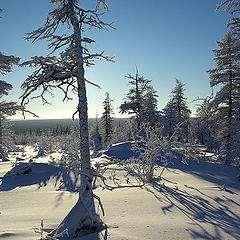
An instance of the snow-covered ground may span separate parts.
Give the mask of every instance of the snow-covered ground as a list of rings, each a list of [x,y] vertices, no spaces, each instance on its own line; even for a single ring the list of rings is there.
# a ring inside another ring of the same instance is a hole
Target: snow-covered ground
[[[184,165],[176,160],[174,165],[170,165],[164,172],[161,180],[156,178],[152,185],[142,184],[127,172],[121,164],[121,160],[131,157],[130,143],[122,143],[114,146],[100,157],[93,159],[93,162],[101,163],[104,167],[104,175],[107,179],[105,183],[98,181],[94,193],[100,197],[104,206],[105,214],[102,218],[106,224],[106,229],[99,233],[91,234],[79,239],[86,240],[132,240],[199,239],[216,239],[221,240],[240,239],[240,182],[236,179],[240,171],[233,167],[227,167],[206,162],[200,162],[190,161],[188,165]],[[29,240],[42,238],[39,232],[42,219],[44,231],[49,231],[57,226],[74,205],[77,199],[77,194],[72,191],[79,185],[79,178],[72,173],[63,174],[58,167],[48,165],[50,156],[35,159],[36,153],[31,148],[27,148],[25,154],[13,155],[8,162],[0,162],[0,239],[9,240]],[[11,175],[3,177],[10,169],[17,156],[24,159],[24,163],[33,158],[32,171],[25,175]],[[96,201],[96,210],[101,213],[98,203]],[[114,161],[117,157],[120,161]],[[53,157],[57,157],[56,153]]]

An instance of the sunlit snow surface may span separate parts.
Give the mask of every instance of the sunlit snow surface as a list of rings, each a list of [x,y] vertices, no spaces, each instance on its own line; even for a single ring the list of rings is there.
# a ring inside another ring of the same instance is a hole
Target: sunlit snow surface
[[[102,171],[107,179],[104,183],[100,181],[96,182],[94,193],[100,197],[104,206],[105,214],[102,218],[106,224],[106,228],[100,233],[91,234],[78,239],[91,240],[100,240],[104,239],[115,240],[125,240],[194,239],[240,239],[240,182],[236,179],[240,171],[233,167],[227,167],[206,162],[189,161],[187,165],[182,164],[180,159],[175,159],[173,164],[162,174],[162,179],[156,178],[152,185],[143,185],[132,175],[127,172],[121,162],[135,154],[130,151],[131,143],[121,143],[113,146],[99,157],[92,160],[93,164],[99,163]],[[24,155],[20,153],[12,154],[10,161],[0,162],[0,239],[7,240],[29,240],[42,238],[39,232],[41,220],[43,220],[44,234],[57,226],[74,205],[77,199],[77,195],[75,191],[79,185],[79,178],[73,172],[67,173],[62,172],[60,168],[49,165],[50,156],[34,158],[38,154],[28,147]],[[32,159],[31,170],[28,174],[18,175],[5,175],[11,168],[17,157],[19,162],[28,162]],[[100,209],[96,201],[96,210],[101,214]],[[52,157],[56,158],[60,155],[55,153]]]

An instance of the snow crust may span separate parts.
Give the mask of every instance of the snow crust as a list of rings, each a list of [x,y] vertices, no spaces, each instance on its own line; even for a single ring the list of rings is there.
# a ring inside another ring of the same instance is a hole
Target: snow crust
[[[165,239],[240,239],[240,231],[239,227],[240,217],[240,184],[236,176],[240,173],[237,168],[218,165],[207,162],[188,161],[188,166],[177,162],[164,171],[161,179],[156,176],[153,184],[144,185],[136,179],[133,175],[129,174],[121,163],[126,158],[132,155],[130,142],[115,144],[99,158],[92,159],[92,163],[104,166],[105,185],[102,181],[96,182],[94,193],[101,198],[105,212],[105,216],[101,217],[106,225],[105,229],[99,233],[92,234],[79,238],[85,240],[101,240],[106,239],[113,240],[130,239],[128,240]],[[28,174],[20,175],[6,175],[12,168],[12,163],[19,157],[23,158],[19,153],[12,155],[9,162],[0,162],[0,239],[8,240],[37,239],[41,238],[40,224],[43,219],[44,235],[56,227],[72,208],[78,199],[75,189],[79,186],[79,177],[75,176],[73,172],[63,173],[60,168],[48,164],[50,156],[42,158],[34,158],[35,152],[30,148],[26,148],[25,156],[21,163],[28,163],[32,158],[31,170]],[[100,206],[96,200],[95,205],[97,212],[101,215]],[[60,153],[53,156],[60,157]]]

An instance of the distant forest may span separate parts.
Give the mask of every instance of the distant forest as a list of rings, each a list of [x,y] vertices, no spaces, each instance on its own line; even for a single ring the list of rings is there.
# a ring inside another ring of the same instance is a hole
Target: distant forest
[[[40,120],[11,120],[9,121],[10,125],[10,127],[16,134],[20,134],[33,131],[35,132],[43,130],[49,130],[58,129],[63,131],[67,131],[67,129],[73,128],[78,126],[79,122],[77,118],[73,121],[72,119],[42,119]],[[114,118],[114,125],[117,126],[124,124],[126,120],[126,118]],[[102,119],[90,118],[89,119],[89,127],[95,126],[97,121],[100,123]]]

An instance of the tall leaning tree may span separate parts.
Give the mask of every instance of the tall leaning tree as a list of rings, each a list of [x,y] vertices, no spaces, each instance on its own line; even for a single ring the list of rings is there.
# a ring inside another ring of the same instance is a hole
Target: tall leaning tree
[[[94,65],[93,59],[102,58],[108,61],[113,61],[113,57],[104,56],[104,52],[93,54],[88,50],[88,45],[96,42],[85,35],[88,30],[93,28],[107,30],[112,27],[111,24],[105,23],[102,19],[103,15],[108,11],[108,6],[105,0],[97,0],[87,3],[95,5],[92,9],[87,9],[80,5],[81,1],[73,0],[51,0],[50,3],[56,6],[48,15],[46,21],[42,27],[30,33],[28,33],[26,39],[34,41],[45,39],[50,41],[49,46],[52,54],[45,57],[34,57],[29,61],[22,64],[24,66],[33,66],[37,69],[22,83],[23,94],[21,97],[23,107],[33,98],[41,98],[44,104],[48,102],[44,94],[50,92],[54,89],[60,89],[63,93],[63,100],[67,100],[71,99],[69,93],[72,92],[76,93],[78,97],[78,103],[77,110],[73,116],[78,113],[79,117],[80,141],[80,162],[81,184],[79,190],[79,197],[76,204],[56,229],[49,234],[49,237],[58,235],[58,238],[82,236],[90,231],[95,231],[98,225],[101,221],[99,215],[95,213],[94,204],[94,197],[99,198],[93,194],[92,185],[93,176],[97,173],[92,169],[90,162],[88,125],[88,115],[86,89],[86,82],[96,85],[85,78],[84,70],[84,66],[90,66]],[[57,57],[51,55],[56,51],[64,47],[64,51]],[[61,33],[62,26],[66,26],[66,31]],[[41,93],[35,96],[37,90]]]

